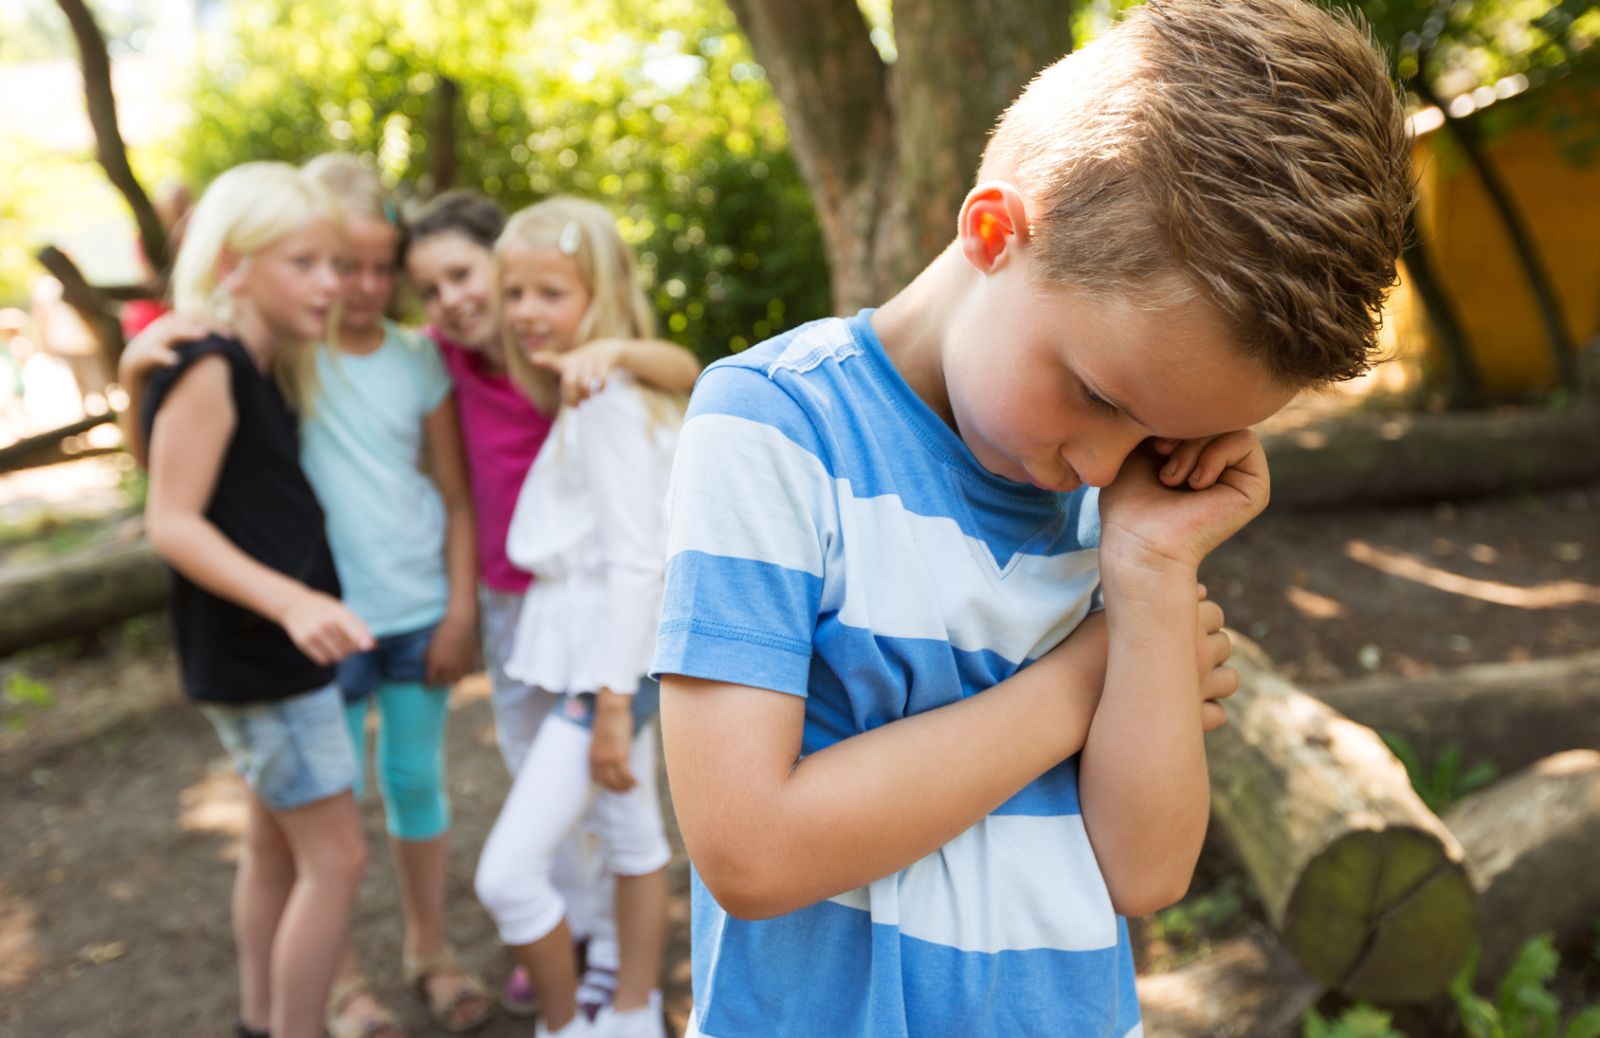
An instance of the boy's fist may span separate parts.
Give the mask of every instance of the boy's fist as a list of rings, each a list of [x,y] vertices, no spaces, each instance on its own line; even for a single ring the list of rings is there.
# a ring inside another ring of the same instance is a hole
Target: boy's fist
[[[1197,656],[1197,670],[1202,701],[1201,714],[1203,730],[1209,732],[1221,727],[1227,720],[1219,701],[1235,693],[1239,686],[1239,676],[1236,670],[1225,663],[1231,657],[1231,639],[1224,629],[1224,614],[1221,607],[1208,599],[1205,586],[1199,585],[1199,602]]]
[[[1100,493],[1102,568],[1110,578],[1123,568],[1191,573],[1209,553],[1266,508],[1270,482],[1264,450],[1253,432],[1242,430],[1207,439],[1183,441],[1153,440],[1131,453],[1115,480]]]

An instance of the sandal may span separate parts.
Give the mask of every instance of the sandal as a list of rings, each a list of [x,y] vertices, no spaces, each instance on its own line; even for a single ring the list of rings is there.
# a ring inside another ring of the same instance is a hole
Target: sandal
[[[395,1016],[372,996],[364,977],[357,976],[337,983],[330,993],[325,1025],[328,1038],[408,1038],[407,1033]],[[363,995],[368,996],[374,1009],[368,1013],[357,1015],[349,1013],[350,1006]]]
[[[461,1035],[486,1025],[495,1014],[495,1005],[480,980],[462,968],[449,948],[445,947],[429,955],[415,956],[408,952],[404,954],[403,967],[406,984],[424,1001],[433,1024],[450,1033]],[[436,1000],[429,992],[428,981],[441,974],[451,974],[460,979],[453,996]],[[479,1006],[476,1012],[466,1010],[475,1003]]]

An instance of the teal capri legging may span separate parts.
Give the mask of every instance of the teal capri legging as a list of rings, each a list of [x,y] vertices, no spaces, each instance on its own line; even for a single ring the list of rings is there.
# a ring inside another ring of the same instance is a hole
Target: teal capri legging
[[[446,832],[451,819],[445,780],[445,742],[449,688],[423,684],[424,660],[433,627],[414,632],[380,637],[374,649],[346,659],[339,665],[339,682],[345,698],[345,715],[357,762],[355,792],[358,798],[364,793],[366,769],[366,721],[370,706],[375,703],[379,714],[376,756],[378,782],[385,807],[387,831],[395,838],[412,841],[430,840]]]

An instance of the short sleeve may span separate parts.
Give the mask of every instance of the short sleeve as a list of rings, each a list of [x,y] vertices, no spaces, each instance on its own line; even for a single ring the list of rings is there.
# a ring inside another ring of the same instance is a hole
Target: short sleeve
[[[806,410],[779,385],[761,373],[735,365],[715,365],[701,376],[680,439],[669,492],[667,573],[653,671],[732,683],[804,696],[807,692],[813,640],[821,608],[829,548],[837,539],[837,494],[828,463],[829,451]]]
[[[431,413],[440,405],[453,388],[452,380],[441,355],[440,349],[430,337],[417,331],[397,327],[396,332],[400,335],[409,355],[414,361],[413,367],[418,383],[419,398],[423,406],[424,413]]]

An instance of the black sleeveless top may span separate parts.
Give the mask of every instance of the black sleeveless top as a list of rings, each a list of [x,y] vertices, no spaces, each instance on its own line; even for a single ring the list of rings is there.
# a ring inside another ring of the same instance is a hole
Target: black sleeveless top
[[[214,353],[227,361],[236,420],[205,515],[225,537],[252,558],[314,589],[339,597],[339,584],[325,533],[323,512],[299,464],[296,418],[272,379],[262,374],[239,341],[215,335],[178,348],[179,362],[152,375],[140,418],[147,441],[163,399],[197,361]],[[185,694],[206,702],[242,703],[281,699],[331,683],[335,669],[318,665],[299,651],[280,625],[233,602],[214,595],[173,570],[171,604]]]

